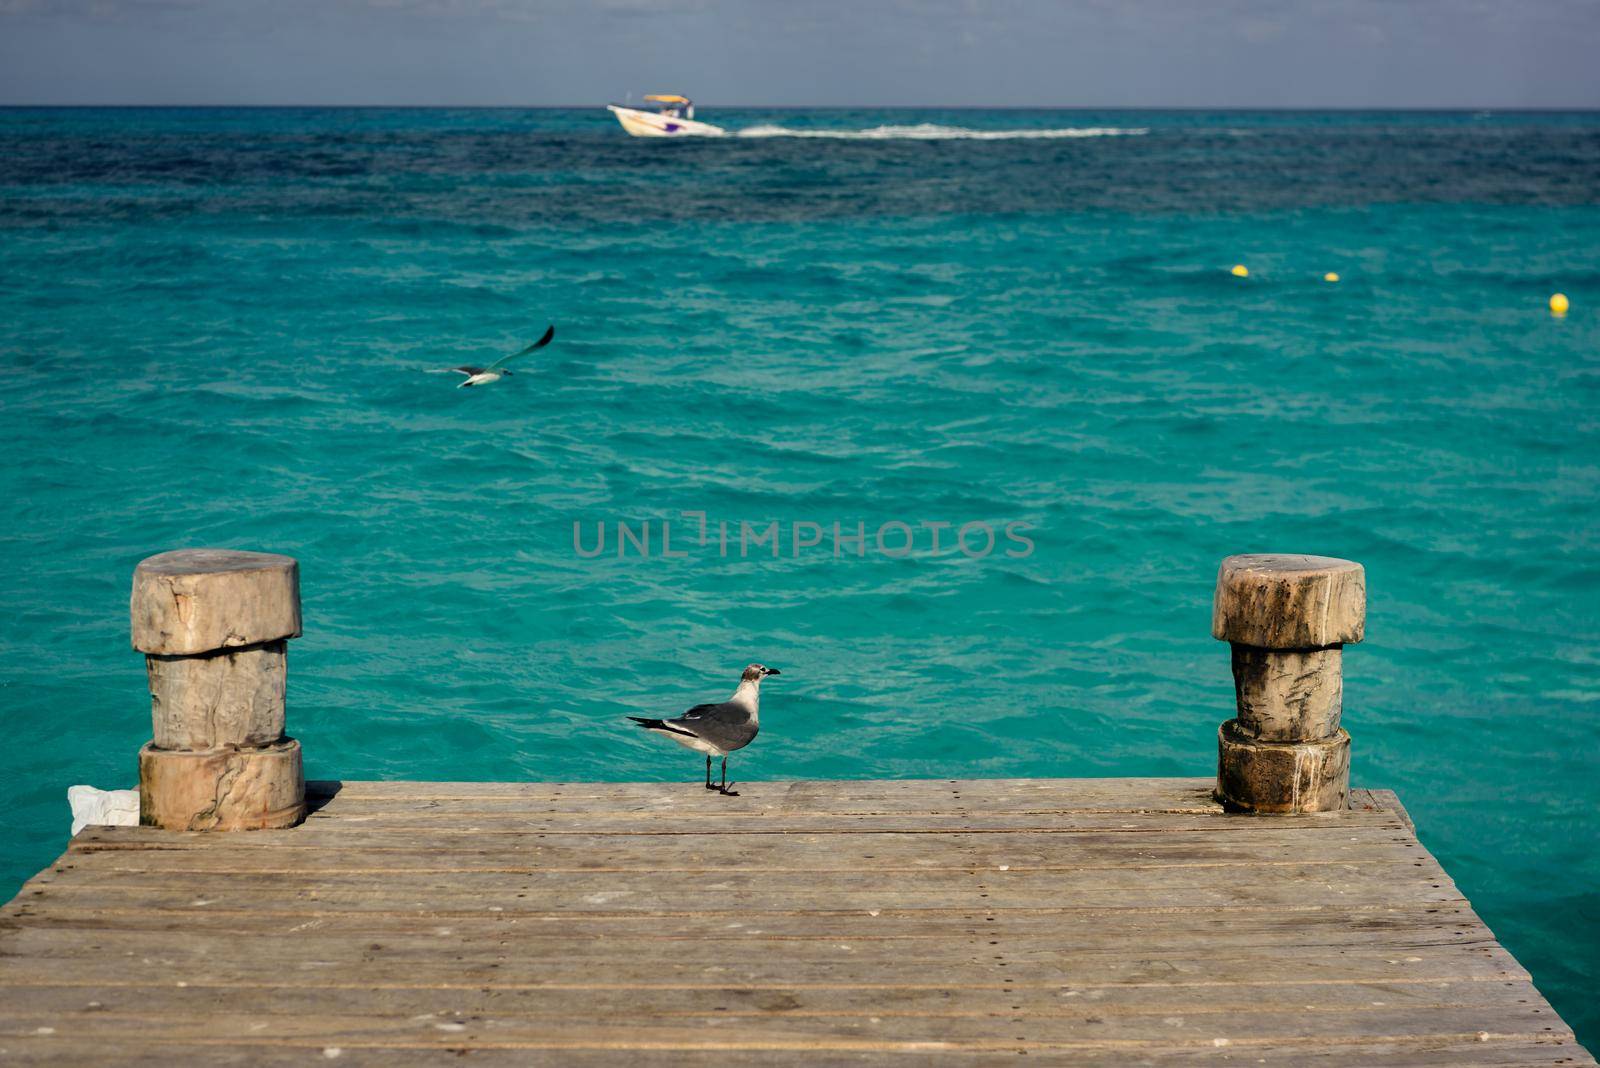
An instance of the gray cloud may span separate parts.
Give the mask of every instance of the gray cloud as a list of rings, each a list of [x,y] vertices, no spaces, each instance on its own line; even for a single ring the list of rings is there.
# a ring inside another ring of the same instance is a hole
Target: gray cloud
[[[1600,6],[1590,0],[1342,0],[1073,0],[374,0],[0,0],[0,100],[18,102],[337,103],[542,104],[593,102],[665,86],[691,91],[707,103],[827,103],[1265,106],[1600,106]]]
[[[113,20],[152,15],[175,10],[195,10],[203,7],[208,0],[0,0],[0,15],[88,19],[93,20]]]

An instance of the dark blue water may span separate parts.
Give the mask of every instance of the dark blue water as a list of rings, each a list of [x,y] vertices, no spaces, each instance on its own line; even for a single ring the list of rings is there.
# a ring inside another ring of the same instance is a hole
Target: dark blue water
[[[1347,556],[1368,566],[1369,641],[1347,652],[1347,712],[1358,784],[1398,788],[1429,846],[1591,1046],[1600,1021],[1588,995],[1600,977],[1600,775],[1600,522],[1600,118],[1592,114],[1321,114],[853,111],[704,113],[731,136],[688,142],[631,140],[601,111],[0,110],[0,423],[4,428],[0,672],[10,771],[0,833],[0,896],[64,848],[67,785],[128,786],[149,727],[142,663],[127,647],[128,577],[143,555],[189,544],[273,549],[302,559],[307,625],[291,656],[291,722],[315,778],[694,779],[693,758],[621,728],[623,713],[671,713],[728,689],[752,658],[784,668],[765,696],[762,739],[734,761],[738,777],[1208,774],[1231,697],[1227,650],[1208,637],[1211,578],[1222,555],[1271,549]],[[431,369],[513,352],[551,322],[558,341],[494,388],[462,391]],[[1546,310],[1554,291],[1573,299],[1565,319]],[[662,558],[663,521],[682,557]]]

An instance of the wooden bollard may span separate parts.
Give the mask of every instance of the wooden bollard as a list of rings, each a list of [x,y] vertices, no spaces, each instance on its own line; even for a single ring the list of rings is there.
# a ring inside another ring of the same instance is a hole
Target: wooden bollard
[[[301,633],[297,561],[285,555],[195,548],[158,554],[139,563],[134,575],[131,603],[132,646],[145,654],[152,704],[153,739],[140,750],[140,823],[179,830],[237,830],[288,827],[304,816],[304,787],[300,743],[285,736],[286,644]]]
[[[1281,554],[1234,555],[1221,562],[1215,591],[1212,636],[1232,643],[1232,667],[1236,689],[1237,718],[1223,723],[1219,731],[1218,799],[1229,808],[1260,813],[1303,813],[1344,809],[1348,806],[1350,739],[1340,722],[1342,713],[1342,646],[1364,638],[1365,574],[1361,564],[1334,558]]]

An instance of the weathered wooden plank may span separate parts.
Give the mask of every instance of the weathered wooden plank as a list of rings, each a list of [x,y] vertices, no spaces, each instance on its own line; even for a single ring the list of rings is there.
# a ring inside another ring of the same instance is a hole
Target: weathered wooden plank
[[[547,895],[579,896],[626,891],[654,892],[667,897],[746,890],[780,893],[811,893],[823,900],[852,891],[886,891],[891,873],[893,892],[909,896],[948,892],[987,894],[1028,893],[1042,906],[1057,904],[1059,895],[1119,891],[1227,891],[1256,894],[1279,882],[1292,881],[1302,900],[1327,900],[1370,892],[1408,894],[1449,888],[1442,873],[1403,858],[1361,862],[1258,865],[1003,866],[974,870],[958,866],[935,869],[906,866],[887,872],[868,863],[852,869],[812,870],[700,866],[651,870],[638,866],[547,870],[527,864],[515,867],[443,868],[381,865],[353,871],[339,868],[299,871],[215,868],[183,870],[182,887],[193,894],[293,890],[334,893],[372,888],[375,876],[382,876],[378,896],[427,892],[442,895],[510,892]],[[74,863],[51,869],[30,886],[65,892],[128,893],[174,886],[170,870],[138,870],[107,863]]]
[[[38,906],[22,906],[10,917],[23,924],[119,923],[157,931],[185,925],[194,929],[236,930],[247,935],[277,930],[320,929],[362,931],[448,926],[452,929],[475,923],[560,924],[563,929],[591,931],[595,937],[625,937],[619,933],[643,927],[661,928],[664,920],[670,920],[674,929],[695,930],[697,924],[715,923],[721,916],[714,912],[569,912],[532,910],[510,914],[482,908],[447,910],[428,908],[355,910],[324,907],[316,903],[297,908],[263,909],[258,907],[114,908],[92,901],[75,905],[42,901]],[[938,930],[940,922],[1005,924],[1019,917],[1089,924],[1120,917],[1170,916],[1258,924],[1272,918],[1310,917],[1327,913],[1387,917],[1405,906],[1357,903],[1334,906],[1215,906],[1140,908],[1002,909],[970,908],[948,909],[748,910],[739,920],[763,932],[790,923],[812,932],[855,929],[851,924],[886,923],[903,930]],[[1468,911],[1464,899],[1440,906],[1419,906],[1445,915]]]
[[[145,828],[113,827],[86,830],[73,840],[64,859],[110,850],[162,852],[199,851],[231,863],[245,863],[251,851],[294,858],[297,863],[309,857],[388,853],[454,857],[525,856],[589,857],[624,850],[665,862],[678,855],[796,857],[808,865],[814,857],[857,856],[879,862],[893,856],[928,859],[950,854],[989,858],[995,865],[1051,855],[1102,859],[1109,864],[1173,855],[1201,860],[1315,860],[1361,854],[1390,845],[1430,864],[1431,858],[1401,826],[1344,827],[1308,842],[1304,827],[1258,828],[1247,834],[1227,836],[1143,830],[1135,842],[1118,830],[1095,832],[1017,831],[999,835],[957,831],[933,837],[871,831],[837,834],[776,830],[738,835],[680,835],[667,853],[658,834],[542,834],[535,832],[474,836],[418,829],[410,833],[368,830],[360,825],[321,826],[284,833],[231,835],[220,842],[215,834],[151,832]]]
[[[119,959],[65,950],[17,958],[0,981],[9,985],[91,980],[115,982],[131,960],[183,971],[184,981],[215,984],[260,982],[263,966],[285,975],[316,976],[316,981],[365,987],[383,983],[438,985],[616,987],[745,986],[976,987],[1133,983],[1205,987],[1299,981],[1362,983],[1390,980],[1529,979],[1507,952],[1495,945],[1344,946],[1333,952],[1319,946],[1260,951],[1253,948],[1209,953],[1135,955],[1113,952],[1042,954],[1020,959],[933,942],[900,953],[877,944],[862,944],[851,952],[790,949],[779,955],[764,947],[761,953],[735,952],[714,959],[674,945],[669,953],[641,943],[637,953],[598,974],[590,958],[548,959],[521,952],[506,952],[503,959],[467,959],[442,951],[435,966],[450,981],[422,981],[413,960],[388,961],[379,950],[357,959],[325,959],[316,955],[285,956],[254,947],[229,959],[191,951],[182,944],[152,946],[147,953]]]
[[[1468,1036],[1393,1036],[1383,1040],[1319,1040],[1221,1047],[1201,1045],[1103,1049],[1081,1047],[1049,1051],[1051,1061],[1089,1068],[1124,1068],[1131,1063],[1152,1066],[1244,1063],[1269,1068],[1288,1068],[1361,1065],[1388,1068],[1458,1068],[1467,1064],[1509,1068],[1547,1068],[1592,1063],[1581,1059],[1582,1048],[1558,1039],[1534,1040],[1473,1034]],[[210,1042],[204,1044],[167,1042],[155,1037],[117,1056],[118,1065],[170,1067],[174,1062],[256,1066],[303,1065],[310,1061],[343,1065],[410,1066],[440,1064],[439,1048],[387,1045],[328,1047]],[[617,1064],[618,1052],[612,1049],[483,1048],[445,1047],[445,1056],[470,1052],[469,1064],[492,1066],[551,1065],[581,1067]],[[51,1035],[7,1040],[0,1048],[9,1065],[78,1065],[104,1062],[106,1045]],[[626,1062],[635,1068],[681,1068],[706,1064],[707,1053],[699,1050],[627,1049]],[[932,1051],[922,1048],[911,1055],[900,1051],[829,1050],[826,1063],[877,1066],[928,1062]],[[739,1063],[767,1065],[814,1065],[820,1060],[811,1049],[738,1050]],[[939,1051],[939,1060],[969,1068],[1018,1064],[1016,1051],[956,1050]]]
[[[1218,829],[1219,819],[1180,824],[1122,816],[1097,826],[1019,820],[1006,827],[987,821],[935,830],[897,819],[893,824],[736,826],[711,825],[700,832],[653,826],[601,827],[545,822],[535,826],[508,825],[500,821],[469,821],[460,826],[423,822],[409,827],[363,820],[317,822],[286,831],[229,835],[227,842],[217,843],[214,835],[135,828],[97,828],[85,831],[72,842],[71,850],[135,849],[278,850],[283,848],[498,853],[522,850],[571,838],[573,848],[600,848],[602,838],[639,841],[655,851],[712,848],[721,837],[729,849],[787,848],[784,842],[814,840],[848,848],[852,845],[877,846],[893,837],[910,839],[914,849],[931,851],[960,845],[1001,850],[1036,847],[1053,840],[1059,848],[1102,847],[1126,853],[1170,844],[1223,851],[1273,845],[1289,848],[1298,857],[1320,857],[1323,843],[1334,850],[1372,838],[1404,843],[1426,856],[1426,852],[1393,816],[1360,823],[1352,820],[1334,828],[1313,817],[1283,819],[1240,818],[1229,833]]]
[[[1001,912],[988,914],[906,912],[761,914],[730,921],[710,913],[696,916],[545,914],[516,918],[482,911],[463,915],[301,912],[263,918],[249,911],[200,915],[173,911],[151,915],[139,913],[97,914],[87,918],[49,914],[27,919],[34,938],[59,935],[67,947],[88,946],[83,955],[104,955],[102,933],[108,930],[146,939],[148,947],[196,945],[202,936],[272,940],[286,947],[259,954],[273,958],[327,960],[351,938],[362,948],[383,947],[365,955],[389,957],[436,938],[436,952],[447,952],[452,961],[485,955],[485,946],[509,947],[524,962],[551,955],[540,943],[592,940],[606,942],[603,948],[584,947],[578,958],[588,960],[609,955],[613,946],[631,947],[630,960],[698,953],[697,943],[728,945],[731,956],[759,953],[770,960],[818,953],[816,947],[847,945],[855,959],[875,959],[888,951],[902,958],[1006,952],[1020,941],[1060,947],[1062,955],[1086,960],[1090,953],[1136,945],[1142,957],[1193,956],[1205,952],[1266,955],[1295,948],[1332,955],[1342,946],[1387,947],[1398,961],[1415,956],[1408,947],[1444,944],[1491,943],[1487,932],[1474,917],[1440,924],[1400,923],[1381,913],[1340,914],[1349,924],[1328,922],[1317,912],[1274,913],[1228,912],[1206,917],[1196,912],[1135,912],[1130,915]],[[0,954],[12,954],[18,942],[0,942]]]
[[[1318,901],[1308,901],[1306,888],[1278,881],[1217,887],[1057,888],[1034,889],[1023,885],[908,887],[862,878],[862,885],[835,889],[747,887],[707,890],[694,884],[709,881],[699,876],[668,873],[657,883],[602,886],[580,897],[552,894],[506,886],[464,892],[429,876],[414,884],[363,877],[315,885],[293,883],[277,888],[223,876],[195,876],[180,886],[76,886],[71,880],[22,892],[26,895],[115,902],[123,908],[245,908],[263,910],[413,911],[431,915],[493,911],[508,914],[645,912],[664,916],[712,912],[868,911],[901,908],[956,910],[990,909],[1199,909],[1247,905],[1303,908],[1313,904],[1337,905],[1362,901],[1375,905],[1460,904],[1464,900],[1454,889],[1420,882],[1400,884],[1380,880],[1349,880]]]
[[[1277,935],[1319,944],[1349,931],[1391,932],[1396,937],[1423,937],[1432,932],[1462,935],[1487,931],[1464,901],[1451,906],[1357,906],[1294,909],[1216,908],[1024,910],[884,910],[767,912],[733,917],[718,912],[675,915],[667,924],[657,915],[624,914],[542,913],[521,921],[479,908],[438,924],[413,911],[391,913],[296,909],[266,914],[255,910],[181,909],[111,909],[92,903],[84,908],[53,902],[30,905],[24,918],[0,918],[0,950],[8,930],[66,930],[86,939],[101,931],[184,934],[210,932],[246,935],[426,934],[463,938],[504,938],[514,928],[519,939],[562,937],[640,941],[691,941],[736,933],[743,939],[944,940],[949,938],[1053,935],[1086,943],[1101,937],[1142,945],[1143,939],[1188,934],[1219,941]]]
[[[826,1050],[871,1049],[917,1052],[933,1041],[943,1048],[1035,1050],[1156,1046],[1186,1044],[1218,1046],[1333,1037],[1343,1039],[1403,1034],[1460,1037],[1482,1033],[1528,1040],[1549,1035],[1549,1020],[1522,1004],[1436,1006],[1419,1031],[1415,1009],[1398,1006],[1369,1007],[1363,1011],[1287,1013],[1250,1011],[1192,1016],[1104,1015],[1088,1009],[1074,1014],[912,1017],[897,1015],[805,1015],[774,1013],[730,1017],[710,1012],[687,1018],[615,1018],[598,1030],[591,1019],[559,1015],[455,1017],[332,1013],[270,1016],[238,1011],[213,1013],[203,1017],[152,1017],[142,1012],[10,1013],[0,1024],[0,1037],[21,1037],[70,1024],[75,1039],[97,1038],[116,1045],[159,1035],[165,1041],[249,1041],[267,1031],[275,1041],[324,1046],[400,1043],[444,1049],[459,1045],[549,1048],[677,1048],[710,1051],[775,1048]]]
[[[917,848],[916,840],[889,837],[876,844],[828,838],[767,838],[746,847],[747,839],[710,838],[665,855],[654,840],[614,836],[579,840],[565,836],[516,849],[451,851],[386,847],[335,850],[288,845],[276,850],[75,848],[49,869],[50,874],[116,872],[158,872],[178,875],[217,872],[344,873],[563,872],[849,872],[869,869],[877,873],[946,871],[972,873],[1223,869],[1239,872],[1259,868],[1334,869],[1363,864],[1398,865],[1442,875],[1434,862],[1409,843],[1392,838],[1363,844],[1340,840],[1308,857],[1307,851],[1273,843],[1240,847],[1189,841],[1130,849],[1047,839],[996,842],[990,835],[972,844],[943,842],[940,848]]]
[[[513,956],[520,962],[580,960],[628,971],[654,960],[730,961],[755,952],[775,962],[913,960],[961,965],[970,962],[1086,962],[1096,956],[1127,957],[1129,938],[1136,938],[1143,957],[1298,955],[1371,950],[1406,962],[1424,948],[1493,946],[1493,937],[1480,922],[1369,928],[1217,925],[1197,929],[1166,917],[1155,923],[1080,924],[1066,931],[1055,930],[1046,917],[1030,916],[1026,922],[970,923],[966,932],[946,931],[943,937],[774,936],[763,927],[723,924],[721,930],[692,937],[612,938],[597,946],[591,936],[565,934],[561,923],[452,925],[428,931],[391,930],[380,936],[331,932],[315,927],[252,948],[251,960],[291,966],[312,960],[320,968],[339,962],[427,965],[444,953],[454,962],[496,966]],[[236,934],[189,930],[154,948],[148,930],[57,928],[30,925],[8,932],[0,942],[0,954],[37,959],[123,959],[153,954],[172,961],[233,953],[239,945]]]
[[[695,787],[657,798],[621,800],[608,804],[603,800],[530,802],[514,798],[451,798],[420,800],[331,800],[317,809],[316,816],[343,818],[368,815],[406,817],[415,815],[468,814],[512,814],[522,817],[623,817],[678,819],[710,815],[770,819],[940,814],[1005,816],[1010,815],[1118,816],[1179,815],[1215,817],[1220,814],[1203,805],[1135,808],[1077,804],[1074,799],[1016,794],[966,800],[888,797],[872,799],[799,799],[726,796]]]
[[[1024,811],[829,812],[741,811],[732,807],[675,811],[601,812],[528,812],[509,807],[500,812],[439,806],[415,811],[332,812],[328,809],[311,813],[296,837],[332,825],[358,824],[362,830],[432,831],[470,835],[532,831],[586,835],[758,835],[782,828],[786,833],[852,835],[866,831],[898,831],[907,835],[946,835],[952,831],[1006,833],[1017,831],[1078,831],[1189,831],[1198,835],[1245,835],[1257,830],[1282,831],[1297,827],[1312,833],[1327,833],[1331,819],[1343,820],[1346,827],[1406,828],[1391,812],[1359,812],[1281,817],[1283,824],[1273,828],[1267,817],[1210,815],[1203,812],[1089,812],[1041,807]]]
[[[1386,811],[1395,815],[1402,821],[1408,831],[1415,836],[1416,828],[1408,812],[1395,792],[1391,790],[1366,789],[1351,791],[1351,806],[1354,811]]]
[[[695,1026],[622,1026],[598,1031],[590,1025],[496,1026],[448,1021],[402,1025],[387,1030],[371,1023],[365,1027],[317,1026],[317,1019],[255,1041],[261,1047],[316,1049],[405,1048],[443,1052],[458,1049],[539,1050],[554,1051],[605,1050],[617,1054],[641,1050],[684,1050],[708,1055],[803,1051],[814,1058],[854,1052],[926,1056],[951,1053],[1120,1054],[1128,1060],[1151,1052],[1186,1049],[1216,1054],[1226,1048],[1237,1058],[1271,1046],[1350,1048],[1382,1041],[1393,1045],[1496,1044],[1528,1046],[1547,1036],[1539,1032],[1489,1030],[1476,1026],[1467,1014],[1438,1009],[1439,1029],[1417,1032],[1402,1020],[1376,1018],[1368,1034],[1268,1034],[1236,1039],[1224,1034],[1184,1034],[1182,1028],[1167,1024],[1164,1035],[1118,1028],[1112,1020],[1097,1029],[1109,1033],[1090,1037],[1048,1021],[1035,1037],[1025,1026],[995,1022],[984,1034],[957,1021],[941,1021],[938,1031],[917,1031],[889,1018],[845,1028],[834,1021],[788,1021],[759,1028],[726,1025],[712,1020]],[[250,1041],[229,1031],[219,1035],[195,1034],[210,1021],[187,1026],[181,1038],[105,1017],[89,1017],[78,1040],[97,1037],[104,1046],[113,1047],[146,1041],[193,1042],[198,1048]],[[255,1034],[278,1030],[276,1019]],[[1382,1029],[1385,1023],[1396,1025],[1388,1034]],[[1247,1016],[1240,1022],[1247,1025],[1258,1018]]]
[[[1221,813],[1221,808],[1211,795],[1216,783],[1212,778],[1133,778],[1101,779],[796,780],[776,782],[747,782],[752,791],[737,798],[714,797],[709,800],[722,804],[764,805],[804,799],[806,809],[866,800],[899,798],[917,803],[963,800],[971,805],[988,805],[1009,797],[1052,798],[1058,807],[1122,811],[1182,809]],[[705,797],[691,775],[682,782],[477,783],[463,782],[307,781],[307,797],[314,800],[427,802],[434,800],[507,799],[528,803],[585,802],[609,807],[650,800],[675,801]]]
[[[431,813],[311,814],[304,825],[289,832],[298,841],[336,842],[349,829],[371,834],[383,831],[407,837],[423,834],[469,836],[480,842],[496,835],[612,834],[693,837],[715,834],[855,834],[870,831],[916,835],[1046,833],[1185,833],[1234,837],[1299,830],[1309,835],[1334,833],[1332,819],[1351,829],[1381,828],[1404,832],[1404,825],[1390,812],[1371,812],[1279,818],[1210,816],[1202,814],[1143,812],[1121,813],[1042,812],[989,814],[978,812],[887,813],[878,815],[796,814],[772,813],[753,817],[731,810],[699,812],[692,818],[653,818],[595,813],[528,815],[440,810]]]
[[[107,984],[87,981],[3,988],[6,1013],[117,1011],[202,1018],[213,1011],[240,1012],[242,994],[254,1015],[320,1014],[336,1004],[340,1013],[404,1015],[594,1016],[600,1018],[702,1016],[706,1014],[949,1017],[969,1016],[1156,1015],[1214,1016],[1246,1011],[1357,1012],[1386,1007],[1421,1011],[1433,1006],[1488,1007],[1527,999],[1534,1015],[1547,1015],[1530,983],[1499,980],[1388,980],[1370,983],[1214,984],[1199,993],[1184,984],[950,987],[869,988],[870,992],[848,986],[802,987],[586,988],[383,985],[364,987],[322,985],[316,977],[287,976],[272,982],[270,976],[250,985],[209,985],[190,981]]]

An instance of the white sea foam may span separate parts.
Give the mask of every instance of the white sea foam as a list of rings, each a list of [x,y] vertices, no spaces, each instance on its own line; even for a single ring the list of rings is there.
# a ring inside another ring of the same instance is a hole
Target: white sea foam
[[[798,129],[775,125],[759,125],[738,131],[739,137],[782,137],[860,140],[982,140],[1051,139],[1141,135],[1148,132],[1147,128],[1092,127],[1037,129],[1004,129],[984,130],[925,123],[911,125],[887,125],[858,130]]]

